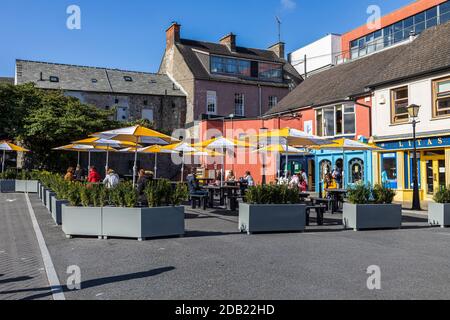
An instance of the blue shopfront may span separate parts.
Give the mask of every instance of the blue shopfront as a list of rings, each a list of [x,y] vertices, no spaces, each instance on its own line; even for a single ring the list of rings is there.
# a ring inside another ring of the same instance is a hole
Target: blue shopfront
[[[412,197],[413,181],[413,159],[414,157],[412,140],[397,140],[395,141],[378,141],[376,144],[384,150],[379,152],[378,161],[374,167],[376,178],[376,182],[385,184],[397,191],[397,200],[402,201],[411,201]],[[446,185],[450,184],[450,136],[435,137],[422,137],[417,140],[418,178],[421,199],[423,200],[431,198],[435,192]]]

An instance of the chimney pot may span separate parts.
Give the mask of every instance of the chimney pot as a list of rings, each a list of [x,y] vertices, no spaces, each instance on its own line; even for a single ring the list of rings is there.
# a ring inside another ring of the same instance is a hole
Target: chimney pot
[[[231,52],[235,52],[236,50],[236,35],[232,33],[230,33],[219,40],[222,45],[226,45]]]

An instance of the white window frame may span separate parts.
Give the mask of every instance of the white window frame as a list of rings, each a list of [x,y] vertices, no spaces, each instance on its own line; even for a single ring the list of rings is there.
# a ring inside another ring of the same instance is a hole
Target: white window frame
[[[317,120],[317,113],[322,110],[322,137],[332,138],[333,137],[350,137],[355,136],[357,131],[356,112],[356,104],[347,104],[343,103],[345,104],[341,104],[330,106],[326,106],[315,109],[315,124],[316,122],[315,134],[318,135]],[[325,135],[325,110],[332,109],[334,110],[334,135]],[[345,133],[345,115],[349,115],[347,114],[351,114],[355,115],[354,119],[355,123],[355,133]],[[336,112],[338,107],[342,107],[342,134],[336,134],[337,124]],[[348,112],[344,111],[349,107],[353,107],[353,112]]]
[[[278,103],[278,97],[276,96],[269,96],[269,106],[268,104],[269,109],[275,107]],[[276,103],[273,103],[274,102]]]
[[[237,117],[238,116],[244,117],[245,115],[245,94],[241,93],[235,93],[234,106],[234,113]],[[240,97],[242,101],[240,106],[241,108],[240,112],[236,112],[238,111],[237,107],[238,107],[237,101],[238,97]]]
[[[217,101],[217,92],[215,91],[207,91],[206,98],[206,113],[210,115],[217,115],[217,108],[218,110]],[[214,104],[214,111],[210,111],[210,107],[209,109],[210,104]]]

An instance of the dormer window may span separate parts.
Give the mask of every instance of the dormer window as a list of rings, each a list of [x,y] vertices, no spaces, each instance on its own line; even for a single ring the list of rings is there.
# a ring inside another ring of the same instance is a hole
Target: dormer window
[[[99,81],[96,79],[91,79],[91,82],[95,84],[96,83]]]
[[[132,77],[128,76],[124,76],[124,80],[127,82],[132,82],[133,81]]]
[[[50,76],[49,79],[50,82],[57,83],[59,82],[59,77],[55,76]]]

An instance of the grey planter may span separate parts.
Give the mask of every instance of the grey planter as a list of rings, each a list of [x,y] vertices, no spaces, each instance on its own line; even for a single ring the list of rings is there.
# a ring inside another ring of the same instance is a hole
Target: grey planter
[[[169,237],[174,236],[181,236],[185,234],[185,218],[184,207],[181,206],[177,207],[141,208],[127,208],[103,207],[103,235],[106,239],[109,237],[135,238],[141,241],[147,238]]]
[[[52,207],[51,214],[53,219],[57,225],[61,225],[62,223],[62,205],[66,205],[70,202],[63,200],[58,200],[55,195],[55,197],[52,197],[52,204],[51,209]]]
[[[43,187],[42,192],[42,201],[45,207],[47,204],[47,192],[49,189],[45,187]]]
[[[42,185],[40,181],[38,181],[38,198],[41,199],[43,198],[41,196],[42,192]]]
[[[15,192],[15,180],[0,180],[0,192],[2,193],[6,193]]]
[[[51,190],[47,189],[46,192],[46,206],[50,214],[51,212],[51,203],[52,205],[51,198],[54,197],[56,194]]]
[[[443,227],[441,228],[449,227],[450,225],[450,203],[440,204],[442,203],[429,203],[428,212],[429,220],[429,224],[432,225],[437,225]]]
[[[38,181],[32,180],[16,180],[15,183],[15,192],[32,193],[37,193],[38,191]]]
[[[261,232],[301,232],[305,230],[306,220],[306,206],[299,204],[289,205],[291,204],[281,205],[256,205],[243,203],[239,203],[239,230],[242,232],[246,232],[249,234]]]
[[[62,229],[68,238],[70,238],[73,236],[96,236],[100,238],[102,237],[102,208],[86,207],[73,207],[65,205],[62,205]]]
[[[402,206],[395,204],[359,204],[357,205],[348,203],[344,203],[343,214],[343,224],[345,229],[352,229],[356,231],[368,229],[400,229],[402,224]]]

